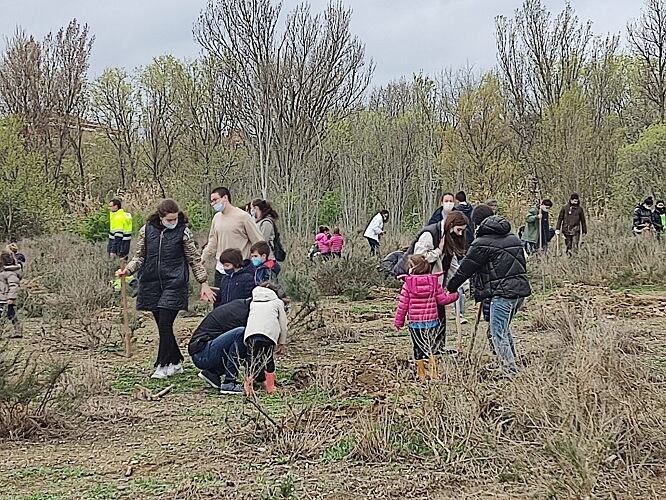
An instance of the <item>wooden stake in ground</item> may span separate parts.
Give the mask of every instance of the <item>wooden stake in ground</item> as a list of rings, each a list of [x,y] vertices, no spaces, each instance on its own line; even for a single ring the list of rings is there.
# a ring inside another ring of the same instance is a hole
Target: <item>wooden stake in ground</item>
[[[123,337],[125,349],[125,354],[128,358],[132,356],[132,332],[129,325],[129,321],[128,298],[126,276],[122,275],[120,278],[121,282],[121,304],[123,320]],[[126,264],[125,260],[121,260],[120,269],[124,272]]]
[[[455,315],[456,319],[456,325],[457,335],[456,350],[458,351],[458,355],[462,353],[462,331],[461,316],[458,310],[457,305],[457,301],[454,306]]]

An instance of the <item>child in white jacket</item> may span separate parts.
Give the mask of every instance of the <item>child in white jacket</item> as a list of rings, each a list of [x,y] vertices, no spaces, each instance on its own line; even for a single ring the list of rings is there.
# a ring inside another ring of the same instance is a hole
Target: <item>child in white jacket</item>
[[[265,391],[270,394],[275,392],[275,372],[274,351],[277,345],[276,353],[280,354],[284,353],[287,336],[287,316],[284,302],[273,289],[262,286],[254,288],[250,310],[244,337],[244,341],[247,346],[248,366],[248,373],[244,385],[244,389],[247,396],[254,395],[253,382],[263,369],[265,375]]]

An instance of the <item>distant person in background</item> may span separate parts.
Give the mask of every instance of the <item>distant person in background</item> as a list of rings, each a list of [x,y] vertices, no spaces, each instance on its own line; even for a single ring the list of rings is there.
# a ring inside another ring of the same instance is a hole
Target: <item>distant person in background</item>
[[[107,246],[107,252],[111,258],[124,258],[128,256],[130,249],[133,227],[132,216],[123,210],[121,201],[118,199],[113,199],[108,203],[109,217],[109,238]]]
[[[188,309],[190,267],[196,279],[201,285],[201,300],[212,302],[216,299],[207,282],[208,275],[202,263],[185,215],[173,199],[164,199],[159,204],[155,213],[149,217],[146,223],[139,232],[134,256],[124,269],[119,269],[115,275],[119,277],[131,275],[141,268],[142,272],[136,307],[141,311],[150,311],[153,315],[159,331],[159,345],[157,359],[154,365],[156,369],[151,378],[162,379],[182,372],[182,356],[174,332],[174,323],[179,311]]]
[[[0,317],[5,316],[12,324],[13,330],[12,338],[21,338],[23,330],[17,314],[17,301],[20,287],[20,283],[23,276],[23,265],[17,261],[14,253],[7,248],[0,252]]]
[[[473,206],[467,202],[467,197],[465,191],[459,191],[455,196],[456,204],[454,210],[463,213],[467,218],[469,222],[466,233],[466,247],[470,246],[474,238],[474,234],[475,230],[472,220]]]
[[[326,226],[320,226],[318,232],[315,237],[315,242],[317,246],[320,256],[324,259],[329,259],[331,255],[330,240],[331,236],[330,233],[330,229]]]
[[[560,211],[558,218],[556,229],[556,236],[563,234],[565,238],[566,250],[567,255],[571,256],[578,251],[581,235],[587,235],[587,230],[586,219],[584,210],[580,204],[580,198],[578,193],[572,193],[569,201]]]
[[[654,231],[656,234],[661,226],[661,217],[656,210],[652,196],[648,197],[634,209],[633,220],[633,230],[635,235],[643,235],[650,234]]]
[[[333,227],[333,233],[330,239],[330,247],[332,256],[336,258],[341,258],[344,247],[345,242],[343,236],[341,235],[339,227]]]
[[[495,198],[491,198],[487,200],[486,199],[485,205],[489,207],[493,212],[495,214],[497,213],[498,207],[498,202]]]
[[[455,198],[453,194],[449,192],[445,192],[442,197],[441,206],[436,210],[428,221],[427,225],[432,225],[444,221],[448,215],[454,210],[455,206]]]
[[[545,251],[547,248],[548,242],[551,238],[550,234],[549,217],[549,211],[553,205],[552,201],[548,199],[544,199],[539,206],[532,207],[529,211],[526,217],[526,223],[522,238],[526,252],[531,255],[541,249]]]
[[[378,255],[380,247],[380,241],[384,233],[384,224],[388,222],[389,218],[389,210],[381,210],[372,218],[364,233],[364,237],[369,241],[371,257]]]
[[[269,202],[265,200],[257,199],[252,202],[250,213],[256,221],[258,227],[263,237],[263,241],[267,242],[271,248],[269,259],[275,259],[274,250],[275,246],[274,243],[277,231],[276,228],[276,222],[279,218],[278,214],[273,208]]]
[[[661,237],[666,227],[666,208],[665,204],[663,200],[656,201],[656,214],[658,217],[660,223],[660,227],[658,231],[658,236]]]
[[[243,259],[250,259],[250,249],[253,244],[263,240],[263,236],[253,218],[248,213],[232,204],[231,194],[226,187],[218,187],[213,190],[210,196],[210,202],[215,214],[212,221],[207,244],[202,253],[201,259],[204,264],[214,258],[215,264],[215,287],[220,288],[221,279],[225,272],[224,267],[220,261],[220,257],[223,251],[232,248],[240,250]]]

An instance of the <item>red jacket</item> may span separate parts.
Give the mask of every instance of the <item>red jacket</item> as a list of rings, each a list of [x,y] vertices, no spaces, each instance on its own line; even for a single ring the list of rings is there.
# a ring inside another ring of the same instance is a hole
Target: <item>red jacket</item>
[[[446,293],[439,281],[441,273],[424,275],[409,275],[401,277],[405,282],[401,291],[394,324],[399,329],[403,327],[407,316],[410,323],[432,322],[439,319],[437,305],[447,305],[454,302],[458,299],[458,293]]]
[[[330,251],[334,253],[341,253],[344,247],[344,238],[339,234],[333,234],[329,240],[330,247]]]

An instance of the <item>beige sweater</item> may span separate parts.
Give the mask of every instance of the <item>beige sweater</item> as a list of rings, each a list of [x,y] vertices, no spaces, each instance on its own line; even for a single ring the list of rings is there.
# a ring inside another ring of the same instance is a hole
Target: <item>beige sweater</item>
[[[246,212],[236,207],[231,206],[227,206],[224,211],[215,215],[212,222],[207,245],[202,254],[202,262],[210,261],[214,256],[217,270],[223,269],[219,261],[219,257],[222,252],[227,249],[236,248],[240,250],[245,259],[249,258],[251,246],[255,243],[264,239],[252,217]]]

